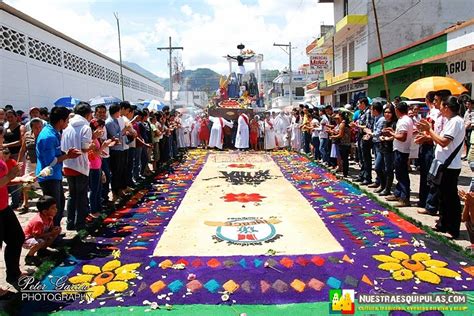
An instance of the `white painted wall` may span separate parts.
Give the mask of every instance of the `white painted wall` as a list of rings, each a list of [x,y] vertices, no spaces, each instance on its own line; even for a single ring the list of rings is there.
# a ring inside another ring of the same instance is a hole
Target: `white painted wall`
[[[380,28],[383,51],[386,53],[399,49],[421,39],[437,33],[455,24],[459,21],[466,21],[472,19],[474,16],[472,8],[473,4],[473,0],[395,0],[377,0],[376,5]],[[370,3],[369,8],[369,47],[374,48],[369,51],[369,60],[380,57],[378,46],[372,5]],[[357,2],[357,0],[348,0],[352,2]]]
[[[368,28],[366,25],[360,32],[356,34],[354,39],[355,43],[355,67],[354,71],[367,71],[367,64],[369,49],[376,49],[373,47],[369,48],[368,43],[368,38],[367,36],[368,32]]]
[[[474,44],[474,23],[465,27],[461,28],[455,31],[451,32],[447,34],[447,52],[448,52],[465,47],[469,46]],[[473,16],[474,19],[474,13]]]
[[[32,106],[44,106],[51,107],[57,98],[70,95],[83,100],[88,100],[98,95],[111,95],[121,98],[121,86],[117,83],[112,82],[102,79],[64,68],[65,54],[70,53],[103,67],[104,74],[106,68],[119,73],[120,69],[119,63],[113,62],[60,37],[46,31],[34,25],[4,11],[0,11],[0,27],[5,27],[52,46],[61,50],[62,65],[55,65],[28,57],[28,41],[25,41],[26,49],[26,56],[10,51],[5,49],[5,43],[0,37],[0,106],[11,104],[17,109],[25,110]],[[124,82],[135,79],[138,83],[138,87],[124,87],[125,99],[131,101],[136,101],[142,99],[153,99],[164,100],[165,89],[158,84],[124,67],[123,74],[128,78]]]

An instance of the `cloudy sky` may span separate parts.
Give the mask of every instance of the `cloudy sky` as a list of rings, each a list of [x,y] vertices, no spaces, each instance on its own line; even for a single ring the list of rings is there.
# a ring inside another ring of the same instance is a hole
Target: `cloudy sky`
[[[321,24],[333,24],[333,12],[331,4],[319,4],[314,0],[195,0],[189,1],[167,0],[5,0],[6,3],[75,39],[109,56],[118,60],[118,49],[116,23],[113,13],[118,11],[122,36],[122,54],[124,60],[134,62],[162,77],[167,77],[167,51],[157,51],[156,47],[168,45],[168,37],[172,36],[174,46],[184,46],[184,51],[178,52],[181,56],[186,70],[207,67],[223,74],[227,73],[228,65],[222,55],[238,55],[237,44],[244,43],[246,47],[264,55],[263,69],[282,69],[288,65],[288,55],[277,47],[273,47],[273,42],[284,43],[292,42],[293,52],[293,68],[309,61],[304,48],[318,35]]]

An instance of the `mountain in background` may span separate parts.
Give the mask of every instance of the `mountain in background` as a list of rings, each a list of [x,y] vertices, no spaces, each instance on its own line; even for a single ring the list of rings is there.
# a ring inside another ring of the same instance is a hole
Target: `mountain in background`
[[[126,61],[123,61],[123,65],[126,66],[131,69],[148,78],[153,81],[158,83],[162,85],[162,83],[164,79],[141,67],[141,66],[135,63]]]
[[[199,68],[195,70],[185,70],[180,74],[182,79],[181,88],[182,90],[205,91],[209,93],[216,91],[219,87],[219,80],[221,76],[219,73],[207,68]],[[169,83],[169,78],[162,78],[143,68],[136,63],[124,61],[124,65],[139,73],[153,81],[158,83],[164,87],[166,91],[168,91]],[[279,70],[268,70],[262,69],[262,80],[266,82],[271,81],[279,74]]]

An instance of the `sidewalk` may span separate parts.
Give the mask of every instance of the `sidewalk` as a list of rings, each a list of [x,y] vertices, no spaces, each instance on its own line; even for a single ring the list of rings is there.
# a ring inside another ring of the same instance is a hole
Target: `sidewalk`
[[[412,206],[399,208],[400,212],[430,227],[434,227],[435,223],[439,216],[424,215],[417,212],[419,210],[424,210],[423,208],[417,207],[420,177],[418,171],[412,170],[410,174],[411,202]],[[461,189],[465,191],[469,191],[471,178],[473,174],[469,166],[467,161],[462,161],[462,168],[460,176],[458,180],[458,189]],[[464,223],[461,223],[461,228],[460,237],[453,242],[465,249],[467,247],[471,245],[466,228]],[[349,175],[350,177],[358,175],[360,168],[358,164],[353,161],[350,161],[350,168]],[[375,190],[359,183],[354,182],[354,184],[358,185],[363,189],[371,193]],[[384,197],[378,197],[378,194],[374,193],[380,201],[392,205],[392,206],[398,202],[392,202],[386,201]],[[375,180],[376,176],[375,172],[372,170],[372,179]],[[394,185],[396,184],[396,180],[394,180]]]

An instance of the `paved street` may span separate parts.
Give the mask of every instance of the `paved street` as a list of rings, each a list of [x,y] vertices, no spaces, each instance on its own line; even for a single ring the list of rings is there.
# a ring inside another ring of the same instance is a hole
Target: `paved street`
[[[67,263],[52,270],[43,282],[56,277],[66,276],[70,284],[86,284],[89,288],[91,297],[61,305],[52,303],[37,305],[25,304],[24,308],[42,308],[46,311],[61,309],[69,316],[82,309],[115,313],[119,307],[145,312],[158,304],[162,309],[171,308],[178,314],[207,315],[214,313],[234,315],[243,312],[249,313],[262,304],[271,304],[257,310],[269,314],[280,313],[289,308],[305,309],[312,314],[327,310],[329,289],[354,289],[359,295],[377,289],[393,293],[430,293],[449,286],[457,291],[473,291],[473,262],[439,241],[367,197],[349,183],[341,181],[303,156],[283,151],[271,153],[209,152],[196,150],[189,152],[188,157],[171,175],[159,175],[151,186],[137,192],[123,208],[111,213],[100,228],[92,233],[73,249]],[[416,208],[405,208],[401,211],[426,224],[435,219],[416,214]],[[465,167],[461,180],[466,188],[469,174]],[[23,225],[33,213],[19,215]],[[412,173],[412,187],[415,193],[417,175]],[[283,304],[283,310],[276,310],[275,304]],[[458,240],[458,245],[466,245],[467,240]],[[201,303],[210,304],[199,310]],[[415,238],[421,245],[412,244]],[[72,238],[74,234],[68,233],[66,238]]]

